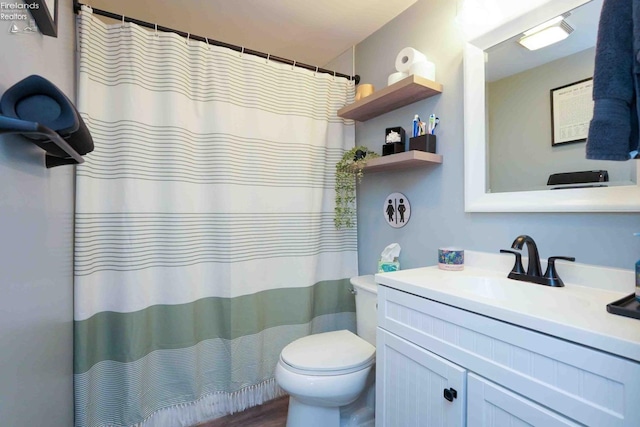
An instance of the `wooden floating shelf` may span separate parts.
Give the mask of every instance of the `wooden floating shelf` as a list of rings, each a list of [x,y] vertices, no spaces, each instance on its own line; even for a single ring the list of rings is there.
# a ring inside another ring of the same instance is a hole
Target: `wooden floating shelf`
[[[368,173],[395,170],[423,166],[430,164],[440,164],[444,161],[442,155],[421,151],[412,150],[410,151],[389,155],[368,160],[363,170]]]
[[[340,109],[337,114],[340,118],[351,119],[358,121],[365,121],[401,107],[442,93],[442,85],[436,82],[415,75],[411,75],[366,97]]]

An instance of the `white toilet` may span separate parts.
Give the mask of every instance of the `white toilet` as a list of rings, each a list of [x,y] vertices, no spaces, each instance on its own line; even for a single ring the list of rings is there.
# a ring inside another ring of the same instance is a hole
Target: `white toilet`
[[[275,378],[280,387],[290,395],[287,423],[287,427],[306,427],[373,426],[374,380],[372,368],[375,362],[375,347],[377,290],[373,275],[355,277],[351,279],[356,295],[357,335],[345,330],[310,335],[296,340],[285,347],[282,351],[275,372]]]

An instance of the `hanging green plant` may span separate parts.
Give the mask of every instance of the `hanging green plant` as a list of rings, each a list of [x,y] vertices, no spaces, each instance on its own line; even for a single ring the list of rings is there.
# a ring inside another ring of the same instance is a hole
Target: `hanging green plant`
[[[376,153],[371,151],[366,147],[360,146],[345,152],[341,160],[336,164],[335,203],[335,207],[334,224],[336,229],[349,228],[353,228],[355,224],[356,212],[356,182],[360,182],[363,175],[363,169],[367,161],[380,156]]]

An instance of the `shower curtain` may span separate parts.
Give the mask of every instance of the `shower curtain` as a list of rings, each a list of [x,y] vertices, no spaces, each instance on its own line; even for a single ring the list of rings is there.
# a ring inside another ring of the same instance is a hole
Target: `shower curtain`
[[[84,6],[78,18],[79,44],[78,107],[95,140],[95,149],[77,169],[75,264],[75,400],[76,426],[185,426],[241,410],[282,394],[273,377],[281,348],[299,337],[324,331],[355,328],[355,307],[347,279],[357,274],[356,231],[335,229],[333,225],[334,167],[345,151],[354,146],[354,123],[336,117],[336,110],[353,100],[354,86],[349,80],[285,65],[166,33],[156,33],[131,24],[105,25]]]

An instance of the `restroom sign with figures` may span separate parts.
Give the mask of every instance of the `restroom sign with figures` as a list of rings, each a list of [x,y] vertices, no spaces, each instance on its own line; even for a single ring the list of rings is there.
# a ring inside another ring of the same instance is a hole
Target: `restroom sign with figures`
[[[397,193],[392,193],[385,198],[383,209],[383,214],[386,221],[391,227],[400,228],[408,223],[411,213],[410,203],[406,196],[401,193],[395,192]]]

